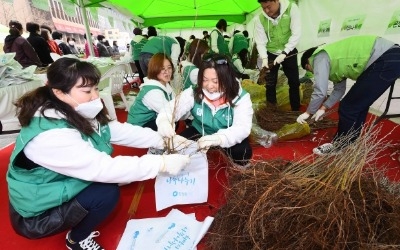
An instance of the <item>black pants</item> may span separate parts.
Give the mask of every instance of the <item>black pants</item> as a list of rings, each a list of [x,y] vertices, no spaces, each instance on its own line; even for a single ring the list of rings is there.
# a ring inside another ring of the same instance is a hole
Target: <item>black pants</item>
[[[280,64],[273,65],[273,63],[277,56],[273,54],[269,53],[268,54],[269,65],[272,65],[269,72],[266,77],[266,99],[268,103],[277,104],[276,88],[278,77],[278,71],[281,65],[284,73],[288,79],[289,91],[289,98],[292,111],[298,111],[300,107],[300,92],[299,88],[300,84],[299,79],[299,73],[297,59],[297,49],[292,50],[285,59],[281,64]]]
[[[248,163],[252,156],[252,149],[250,145],[248,137],[241,142],[229,148],[222,148],[225,153],[232,159],[234,163],[240,165],[244,166]],[[197,141],[200,137],[201,139],[201,134],[192,126],[190,126],[184,130],[180,133],[180,135],[188,139],[194,140]]]
[[[391,85],[395,83],[396,79],[400,77],[400,47],[393,47],[384,53],[361,74],[342,100],[340,101],[338,113],[339,113],[339,118],[338,129],[333,141],[342,144],[351,143],[355,141],[359,136],[367,116],[369,108]],[[347,142],[341,142],[342,138]]]
[[[92,183],[71,200],[48,210],[41,214],[33,217],[25,218],[20,215],[10,204],[10,217],[11,223],[16,233],[30,239],[36,239],[45,237],[60,233],[66,230],[71,230],[70,238],[78,242],[88,237],[98,224],[105,220],[116,205],[119,199],[119,188],[117,184],[99,183]]]
[[[140,65],[139,60],[135,60],[134,62],[136,67],[138,71],[139,77],[141,81],[142,84],[144,81],[144,74],[142,70]]]

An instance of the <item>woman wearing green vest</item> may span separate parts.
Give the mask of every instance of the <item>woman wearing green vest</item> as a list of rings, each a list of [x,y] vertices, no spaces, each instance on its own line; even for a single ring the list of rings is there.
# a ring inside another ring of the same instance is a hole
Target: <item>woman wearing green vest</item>
[[[174,68],[171,59],[166,55],[162,53],[156,53],[151,59],[149,63],[148,76],[144,78],[144,83],[140,85],[140,90],[134,102],[131,106],[128,115],[127,122],[138,126],[151,128],[152,130],[157,131],[157,126],[155,122],[157,115],[160,111],[168,102],[174,98],[174,92],[169,82],[173,79]]]
[[[133,60],[138,71],[139,77],[142,84],[144,81],[144,75],[142,70],[140,66],[139,59],[140,54],[142,49],[144,45],[147,41],[147,38],[142,35],[142,29],[138,28],[135,28],[133,31],[134,37],[132,40],[130,44],[131,46],[131,52],[132,60]]]
[[[216,29],[213,29],[210,34],[210,47],[212,52],[224,55],[229,55],[229,51],[228,46],[224,39],[223,32],[226,32],[227,27],[227,23],[225,19],[221,19],[217,22],[216,27]]]
[[[262,60],[262,67],[269,68],[270,72],[267,74],[266,83],[266,96],[267,104],[273,106],[277,105],[276,88],[279,67],[282,65],[282,69],[288,79],[289,89],[289,98],[292,111],[298,111],[300,107],[299,72],[297,58],[297,51],[296,47],[300,39],[301,31],[301,22],[300,13],[297,5],[287,0],[258,0],[263,11],[259,15],[255,17],[255,24],[254,37],[259,55]]]
[[[181,64],[182,68],[183,90],[190,88],[197,85],[197,79],[200,65],[201,65],[203,55],[209,51],[209,47],[206,41],[198,39],[194,39],[190,45],[188,49],[188,56],[187,60],[182,61]]]
[[[10,204],[10,220],[15,231],[22,236],[32,239],[45,237],[69,230],[66,237],[67,249],[103,249],[93,238],[99,236],[99,232],[93,230],[107,218],[117,204],[119,197],[119,183],[127,183],[154,178],[161,172],[176,174],[189,162],[189,157],[182,155],[167,155],[122,156],[110,157],[113,150],[112,144],[143,148],[152,147],[163,148],[163,140],[158,133],[150,129],[110,120],[107,111],[99,97],[98,85],[101,75],[98,69],[92,64],[72,58],[62,58],[51,64],[47,72],[47,85],[27,93],[16,102],[21,130],[12,153],[6,177]],[[187,141],[181,137],[175,140]]]
[[[364,35],[360,36],[354,36],[332,43],[320,48],[311,48],[304,53],[301,59],[301,63],[302,67],[314,73],[314,90],[307,111],[297,118],[297,122],[304,124],[311,114],[315,114],[311,118],[317,121],[322,118],[326,110],[332,107],[344,96],[339,105],[339,118],[338,129],[331,143],[326,143],[318,147],[313,149],[314,154],[323,155],[331,153],[337,153],[341,149],[355,141],[359,136],[366,119],[369,108],[400,76],[400,47],[393,42],[380,37],[369,35]],[[356,81],[344,97],[347,77],[348,78]],[[333,91],[327,100],[328,80],[332,81],[334,85]]]
[[[193,117],[193,122],[180,134],[185,138],[197,140],[198,148],[206,151],[211,147],[219,146],[224,150],[237,166],[245,168],[252,156],[252,149],[249,142],[249,137],[252,125],[253,108],[250,96],[245,90],[241,89],[240,85],[236,78],[232,67],[228,57],[217,54],[213,54],[204,56],[198,75],[198,85],[192,88],[188,88],[179,95],[176,100],[172,100],[159,114],[156,121],[158,128],[158,132],[164,137],[172,137],[175,133],[172,124],[176,121],[185,117],[190,113]]]

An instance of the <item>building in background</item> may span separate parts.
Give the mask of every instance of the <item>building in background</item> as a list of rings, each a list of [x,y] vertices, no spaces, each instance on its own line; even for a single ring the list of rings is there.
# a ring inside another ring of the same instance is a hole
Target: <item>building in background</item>
[[[0,24],[7,26],[9,21],[14,19],[20,21],[25,29],[26,22],[36,22],[41,25],[44,24],[59,32],[63,33],[63,40],[66,41],[67,36],[75,38],[78,47],[82,47],[84,43],[83,35],[85,31],[81,9],[76,5],[67,0],[0,0]],[[134,27],[127,17],[109,8],[102,8],[95,7],[86,9],[87,18],[91,33],[95,36],[101,34],[107,36],[108,30],[112,30],[112,35],[113,39],[109,39],[110,42],[117,40],[122,49],[130,40],[130,34]],[[2,49],[4,38],[0,43]]]

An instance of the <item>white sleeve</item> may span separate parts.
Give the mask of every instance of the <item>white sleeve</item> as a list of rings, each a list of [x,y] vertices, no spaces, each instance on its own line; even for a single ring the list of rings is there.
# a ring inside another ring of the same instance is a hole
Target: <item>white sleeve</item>
[[[210,36],[211,38],[211,50],[215,52],[215,53],[219,53],[218,44],[217,45],[218,39],[218,33],[215,29],[214,31],[212,31]]]
[[[111,134],[111,143],[124,146],[139,148],[147,148],[152,147],[159,148],[163,148],[164,142],[161,136],[155,131],[151,129],[138,126],[127,123],[121,123],[115,120],[111,122],[110,121],[109,126]]]
[[[179,44],[178,42],[173,44],[172,43],[171,50],[171,56],[172,64],[173,62],[175,69],[177,66],[178,62],[181,49]]]
[[[192,83],[196,85],[198,82],[198,74],[199,70],[200,69],[196,68],[194,69],[190,72],[190,76],[189,76]]]
[[[234,114],[233,120],[233,124],[228,128],[224,129],[220,129],[216,134],[220,135],[222,140],[221,147],[226,148],[231,147],[241,142],[250,135],[252,125],[253,111],[252,103],[250,98],[250,94],[245,94],[247,95],[242,96],[240,101],[237,102],[233,110]]]
[[[180,93],[176,97],[163,107],[163,108],[159,113],[156,119],[156,124],[158,125],[160,121],[166,121],[164,120],[171,121],[172,117],[174,117],[174,122],[178,121],[189,114],[191,109],[194,105],[193,89],[192,88],[188,88]]]
[[[82,139],[80,134],[77,130],[65,128],[63,129],[53,129],[39,134],[29,142],[24,149],[25,155],[34,162],[44,167],[61,174],[84,180],[90,181],[110,183],[124,183],[149,179],[155,177],[163,163],[162,156],[154,155],[145,155],[141,157],[133,156],[119,156],[113,157],[94,148],[91,143]]]
[[[142,100],[144,105],[150,109],[158,113],[159,113],[162,108],[168,103],[168,100],[166,99],[164,94],[162,90],[158,89],[153,89],[146,93]]]
[[[290,25],[291,35],[289,39],[287,44],[285,44],[285,49],[283,50],[287,53],[291,52],[298,44],[300,40],[301,34],[301,21],[300,12],[297,5],[296,4],[292,4],[290,15],[291,17],[291,21]]]
[[[264,28],[261,23],[259,19],[259,15],[256,15],[254,18],[254,24],[255,28],[254,33],[254,40],[256,44],[257,50],[261,59],[263,59],[268,58],[267,53],[266,45],[268,41]]]
[[[232,54],[233,45],[234,39],[234,35],[233,35],[229,42],[228,46],[229,50],[229,53]]]

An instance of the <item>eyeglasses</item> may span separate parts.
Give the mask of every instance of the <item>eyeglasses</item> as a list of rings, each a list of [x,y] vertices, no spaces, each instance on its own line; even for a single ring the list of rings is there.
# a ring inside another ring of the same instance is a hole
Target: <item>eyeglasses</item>
[[[164,72],[172,72],[173,71],[172,67],[170,68],[162,68],[161,71]]]
[[[220,55],[214,54],[208,54],[210,55],[206,55],[203,57],[203,61],[205,62],[209,62],[213,61],[215,64],[219,65],[228,64],[228,60],[224,57]]]

